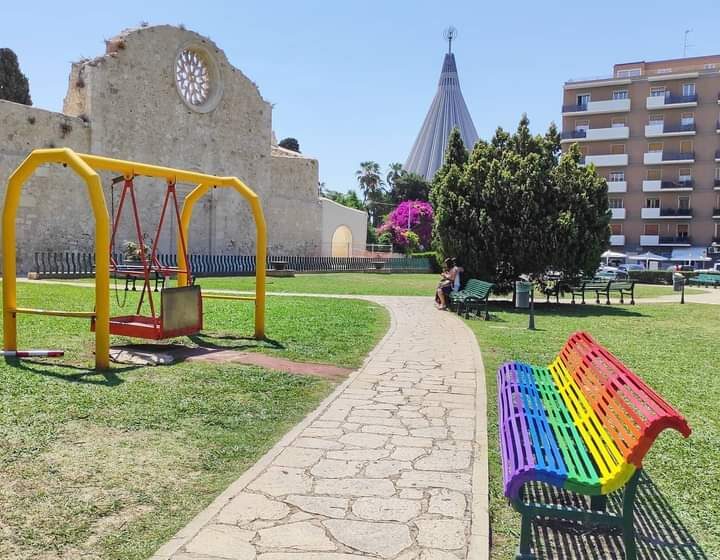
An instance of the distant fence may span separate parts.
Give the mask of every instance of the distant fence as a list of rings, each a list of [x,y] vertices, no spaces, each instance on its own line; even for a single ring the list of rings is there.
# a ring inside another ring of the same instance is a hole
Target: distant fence
[[[286,256],[271,255],[267,257],[267,268],[274,268],[274,263],[284,262],[286,268],[305,273],[340,272],[364,272],[378,269],[377,263],[382,262],[382,270],[391,272],[414,273],[431,272],[431,264],[429,258],[397,257],[384,258],[368,257],[332,257]],[[36,279],[50,279],[93,278],[95,271],[94,253],[66,252],[36,252],[34,256],[34,268],[28,277]],[[193,276],[198,277],[221,276],[246,276],[255,274],[255,256],[233,255],[214,255],[190,254],[189,259]],[[177,256],[173,254],[158,254],[158,259],[164,266],[177,266]],[[119,265],[124,263],[123,255],[113,255]]]

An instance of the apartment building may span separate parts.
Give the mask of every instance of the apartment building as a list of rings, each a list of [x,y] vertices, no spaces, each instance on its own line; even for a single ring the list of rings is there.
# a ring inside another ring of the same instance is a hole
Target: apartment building
[[[608,183],[609,204],[612,212],[611,246],[629,254],[652,251],[677,261],[701,259],[707,253],[712,257],[720,241],[720,55],[659,61],[616,64],[611,77],[565,82],[562,112],[562,145],[565,150],[573,143],[578,142],[586,164],[593,163]]]

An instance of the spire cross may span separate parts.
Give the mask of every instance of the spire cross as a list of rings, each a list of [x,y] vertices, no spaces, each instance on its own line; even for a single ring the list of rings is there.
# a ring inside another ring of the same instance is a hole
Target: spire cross
[[[457,38],[457,29],[451,26],[446,29],[444,33],[444,37],[448,42],[448,54],[452,54],[452,41]]]

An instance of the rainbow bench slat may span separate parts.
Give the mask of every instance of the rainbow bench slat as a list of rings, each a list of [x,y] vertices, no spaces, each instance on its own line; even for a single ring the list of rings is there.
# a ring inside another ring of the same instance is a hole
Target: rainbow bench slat
[[[642,460],[659,433],[666,428],[674,428],[687,438],[691,430],[683,417],[619,360],[585,333],[574,333],[553,362],[546,368],[518,362],[508,362],[498,369],[498,399],[504,487],[505,495],[512,500],[519,500],[524,483],[532,481],[540,481],[586,495],[605,495],[624,486],[642,465]]]

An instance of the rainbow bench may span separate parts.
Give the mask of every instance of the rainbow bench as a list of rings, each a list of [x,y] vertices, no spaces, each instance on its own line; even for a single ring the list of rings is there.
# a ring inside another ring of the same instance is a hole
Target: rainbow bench
[[[505,495],[522,515],[520,547],[515,560],[531,560],[531,520],[536,517],[555,517],[622,528],[626,560],[635,560],[637,556],[633,522],[633,505],[643,458],[660,432],[671,427],[687,438],[691,431],[685,419],[617,358],[584,332],[572,334],[550,366],[541,367],[518,362],[507,362],[498,369],[499,425]],[[590,510],[561,505],[530,502],[525,499],[524,485],[531,482],[540,482],[590,497]],[[622,515],[606,513],[606,495],[624,487]]]

